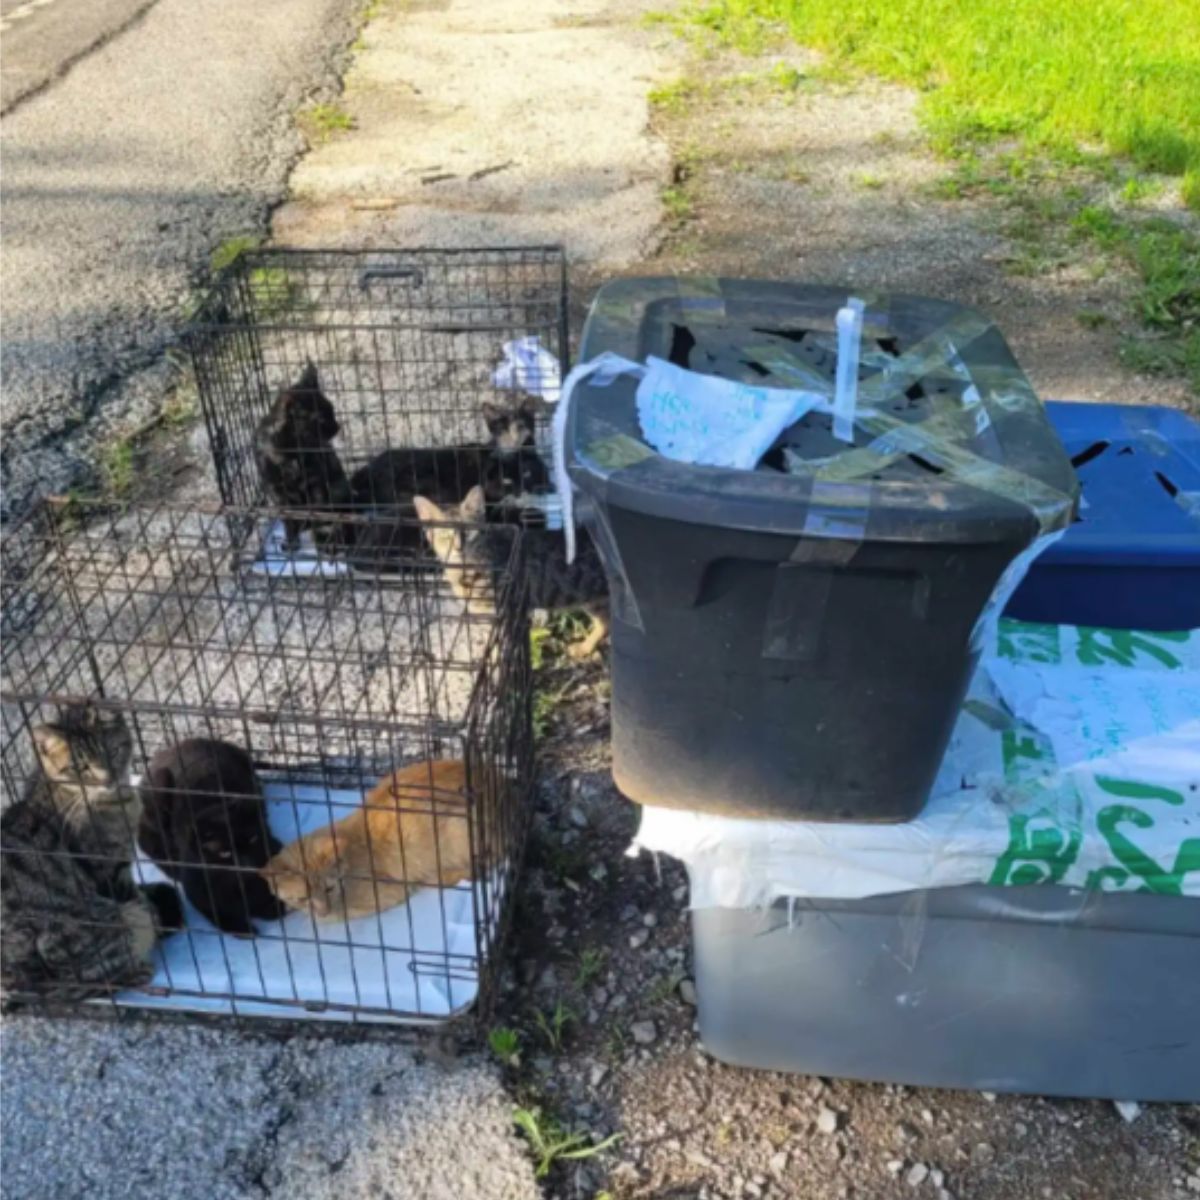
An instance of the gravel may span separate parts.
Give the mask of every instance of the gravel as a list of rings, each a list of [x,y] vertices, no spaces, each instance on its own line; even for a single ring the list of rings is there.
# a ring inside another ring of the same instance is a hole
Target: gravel
[[[540,1195],[530,1164],[510,1122],[512,1106],[493,1068],[473,1058],[438,1064],[403,1044],[379,1041],[353,1044],[299,1037],[283,1043],[240,1035],[235,1031],[160,1024],[98,1024],[9,1017],[2,1029],[4,1195],[19,1200],[53,1196],[56,1200],[243,1200],[247,1197],[300,1197],[310,1200],[533,1200]]]
[[[816,1122],[816,1126],[819,1132],[826,1135],[831,1135],[837,1132],[839,1125],[839,1115],[827,1107],[822,1106],[818,1112]]]

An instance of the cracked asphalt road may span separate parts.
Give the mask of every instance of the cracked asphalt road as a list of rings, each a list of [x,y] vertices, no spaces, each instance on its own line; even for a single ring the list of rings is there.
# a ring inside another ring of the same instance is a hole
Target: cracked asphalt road
[[[3,1027],[3,1196],[15,1200],[237,1200],[295,1197],[324,1200],[536,1200],[541,1194],[511,1121],[511,1104],[492,1069],[470,1058],[437,1063],[409,1044],[385,1040],[353,1044],[300,1037],[282,1041],[238,1035],[236,1031],[169,1024],[107,1024],[15,1018]]]
[[[5,514],[21,509],[38,489],[62,489],[78,479],[104,440],[155,413],[170,373],[162,354],[216,245],[233,234],[265,229],[270,209],[285,197],[287,174],[304,145],[291,116],[304,99],[329,81],[352,34],[354,0],[274,0],[269,4],[247,4],[242,0],[158,0],[147,5],[121,0],[48,0],[33,7],[6,1],[3,9],[5,100],[19,78],[52,82],[9,109],[0,124],[5,174],[2,212],[4,353],[0,374],[4,435],[0,466]],[[96,48],[55,76],[72,55],[99,42]]]

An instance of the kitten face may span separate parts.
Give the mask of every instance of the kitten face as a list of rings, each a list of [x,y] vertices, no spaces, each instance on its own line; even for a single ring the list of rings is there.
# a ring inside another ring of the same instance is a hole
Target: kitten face
[[[492,445],[503,454],[511,453],[523,447],[533,445],[536,425],[536,403],[527,396],[514,407],[506,407],[487,402],[482,405],[482,411]]]
[[[466,604],[469,612],[490,615],[495,612],[495,593],[493,576],[481,544],[486,507],[483,489],[476,485],[459,505],[443,508],[423,496],[414,496],[414,506],[432,550],[442,565],[447,582],[454,594]]]
[[[57,785],[108,792],[126,779],[132,755],[132,738],[123,716],[86,705],[64,709],[57,721],[37,726],[31,731],[39,761],[48,780]]]
[[[316,856],[315,850],[309,854],[308,871],[304,863],[305,853],[299,841],[287,847],[274,857],[259,872],[277,898],[290,909],[309,911],[318,919],[332,916],[341,899],[341,884],[336,871],[336,859],[331,865],[331,869],[326,870],[313,860]]]
[[[341,431],[332,403],[319,391],[292,391],[286,395],[286,419],[296,446],[301,449],[317,448],[332,440]]]

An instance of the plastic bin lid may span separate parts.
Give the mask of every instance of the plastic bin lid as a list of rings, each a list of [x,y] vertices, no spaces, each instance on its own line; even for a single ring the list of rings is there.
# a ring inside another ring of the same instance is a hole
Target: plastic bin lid
[[[664,458],[644,442],[636,412],[636,381],[627,377],[602,387],[583,381],[574,389],[566,436],[567,467],[577,488],[604,503],[685,522],[777,533],[891,541],[983,542],[1029,538],[1067,526],[1077,501],[1078,480],[1041,404],[997,328],[975,310],[942,301],[906,295],[881,296],[855,291],[865,303],[855,444],[835,440],[829,416],[811,413],[787,431],[754,472],[690,464]],[[652,355],[696,371],[752,385],[832,392],[836,365],[836,314],[851,294],[839,288],[772,281],[713,278],[644,277],[611,281],[596,295],[585,327],[580,357],[584,362],[608,351],[642,363]]]
[[[1082,490],[1079,518],[1065,537],[1046,551],[1045,564],[1200,567],[1200,423],[1177,410],[1154,406],[1051,402],[1046,405],[1048,415],[1078,473]]]

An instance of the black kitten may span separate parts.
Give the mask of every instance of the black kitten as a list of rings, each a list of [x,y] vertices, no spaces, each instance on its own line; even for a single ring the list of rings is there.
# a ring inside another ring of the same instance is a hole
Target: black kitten
[[[391,509],[406,518],[415,516],[414,497],[420,495],[442,504],[453,503],[477,486],[483,489],[490,521],[524,523],[535,515],[520,503],[520,497],[552,491],[551,477],[534,444],[540,401],[524,394],[511,406],[485,402],[481,409],[489,434],[489,442],[440,447],[402,448],[383,452],[354,472],[349,481],[354,505],[361,510]],[[343,541],[354,548],[349,560],[359,569],[390,570],[421,554],[424,539],[415,523],[391,525],[384,520],[361,525]]]
[[[216,927],[231,934],[255,934],[252,918],[276,921],[287,913],[258,872],[283,846],[269,832],[263,795],[250,758],[241,748],[217,740],[191,739],[155,754],[141,788],[143,805],[137,836],[138,845],[166,874],[180,883],[189,901]]]
[[[321,391],[317,367],[310,361],[296,383],[280,392],[272,406],[257,428],[255,443],[258,467],[270,500],[283,507],[297,508],[338,509],[350,500],[350,487],[343,467],[331,443],[340,428],[332,404]],[[304,529],[311,528],[318,547],[345,536],[345,530],[331,522],[290,517],[285,518],[285,549],[294,550]]]

